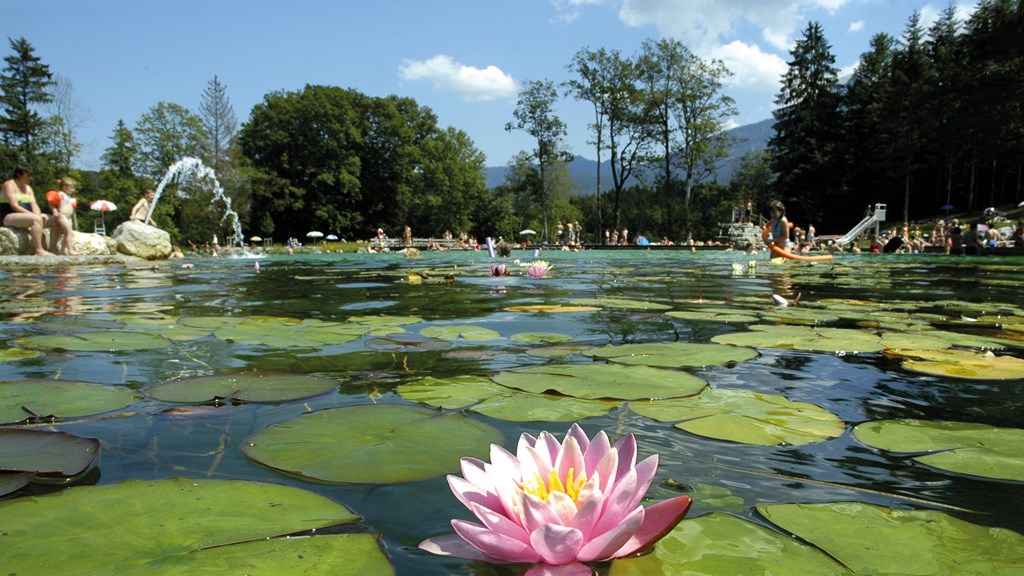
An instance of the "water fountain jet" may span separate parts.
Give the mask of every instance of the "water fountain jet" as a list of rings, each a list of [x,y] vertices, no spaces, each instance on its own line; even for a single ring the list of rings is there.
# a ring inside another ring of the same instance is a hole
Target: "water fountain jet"
[[[193,157],[184,157],[170,166],[155,191],[155,195],[144,223],[151,224],[152,216],[166,186],[177,178],[191,175],[197,178],[207,178],[213,182],[213,191],[215,200],[220,200],[225,204],[226,210],[221,222],[231,216],[233,229],[233,239],[231,243],[243,247],[243,236],[238,213],[232,209],[229,198],[225,195],[213,169],[205,165],[200,159]]]

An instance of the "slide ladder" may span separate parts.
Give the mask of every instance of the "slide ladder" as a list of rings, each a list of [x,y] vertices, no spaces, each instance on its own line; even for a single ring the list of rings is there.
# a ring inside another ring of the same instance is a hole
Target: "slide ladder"
[[[846,234],[834,242],[838,245],[844,245],[853,241],[858,237],[871,225],[875,225],[877,234],[878,223],[885,221],[886,217],[886,204],[879,203],[874,205],[874,208],[869,207],[869,214]]]

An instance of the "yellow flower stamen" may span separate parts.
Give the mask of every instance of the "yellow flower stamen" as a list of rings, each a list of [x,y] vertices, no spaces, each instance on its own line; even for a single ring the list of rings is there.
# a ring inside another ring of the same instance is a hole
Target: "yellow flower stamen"
[[[533,482],[524,482],[521,486],[522,490],[539,498],[546,501],[551,494],[555,492],[560,492],[565,494],[576,503],[583,487],[586,482],[586,478],[582,475],[575,479],[575,469],[569,468],[564,482],[558,475],[558,471],[553,469],[547,482],[541,476],[539,473],[535,475]]]

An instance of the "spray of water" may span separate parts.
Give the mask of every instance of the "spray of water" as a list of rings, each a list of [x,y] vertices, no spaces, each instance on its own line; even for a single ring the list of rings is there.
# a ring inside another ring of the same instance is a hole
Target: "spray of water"
[[[154,199],[150,206],[145,222],[149,223],[165,187],[170,183],[176,181],[183,184],[183,179],[190,176],[199,181],[211,181],[213,186],[214,199],[222,201],[226,208],[222,222],[231,216],[234,235],[232,243],[242,247],[243,239],[240,221],[237,213],[232,209],[230,201],[226,196],[213,170],[203,164],[200,159],[193,157],[184,157],[170,166],[156,189]]]

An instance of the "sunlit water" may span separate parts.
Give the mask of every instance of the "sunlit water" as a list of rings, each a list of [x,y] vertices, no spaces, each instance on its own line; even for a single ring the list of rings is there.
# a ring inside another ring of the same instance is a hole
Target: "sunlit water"
[[[507,307],[528,304],[563,304],[575,298],[629,298],[689,308],[693,301],[758,301],[769,310],[773,293],[806,302],[846,299],[930,303],[953,300],[1023,305],[1021,259],[930,256],[846,256],[834,264],[771,264],[764,255],[751,256],[737,252],[588,251],[576,254],[544,252],[555,267],[547,278],[527,278],[511,259],[502,259],[517,276],[491,278],[487,252],[426,253],[414,260],[395,253],[191,259],[194,269],[164,261],[157,267],[82,266],[71,268],[11,268],[0,271],[9,301],[2,310],[5,341],[91,322],[100,327],[120,313],[184,316],[270,316],[342,321],[354,315],[419,316],[423,322],[403,327],[411,334],[431,325],[474,324],[508,335],[525,332],[559,332],[593,346],[642,342],[707,342],[716,335],[746,328],[722,323],[675,320],[660,311],[615,310],[553,314],[507,311]],[[405,484],[330,486],[288,477],[247,460],[240,452],[241,441],[267,425],[326,407],[368,404],[411,404],[393,392],[398,384],[424,376],[480,375],[552,361],[525,354],[530,346],[507,340],[483,343],[456,341],[448,350],[377,351],[368,346],[371,336],[322,350],[248,346],[207,337],[160,350],[104,353],[50,352],[38,358],[0,363],[0,380],[56,378],[140,387],[168,379],[230,372],[279,370],[334,377],[342,384],[337,395],[277,405],[225,405],[197,418],[161,414],[168,404],[143,399],[118,418],[92,418],[51,427],[102,440],[101,453],[82,484],[183,476],[252,479],[300,486],[342,502],[361,515],[363,528],[383,534],[382,542],[399,574],[471,574],[461,561],[439,559],[415,549],[421,539],[449,531],[449,518],[467,516],[442,478]],[[590,435],[605,429],[612,437],[635,433],[642,455],[660,453],[661,464],[652,495],[663,498],[688,485],[705,484],[724,488],[743,500],[728,510],[759,523],[756,503],[860,501],[898,507],[941,510],[975,523],[1024,531],[1024,504],[1019,483],[970,478],[913,464],[908,458],[863,446],[850,435],[799,447],[750,446],[699,437],[622,409],[580,423]],[[764,348],[756,359],[737,366],[695,370],[713,386],[780,394],[824,407],[851,427],[867,420],[905,417],[976,422],[1005,427],[1024,426],[1021,381],[980,382],[919,375],[878,353],[840,355]],[[501,428],[511,449],[520,433],[550,430],[562,436],[568,423],[510,422],[469,414]],[[697,498],[690,518],[718,509]],[[410,271],[426,273],[426,282],[410,284]],[[532,261],[532,253],[515,252],[512,257]]]

